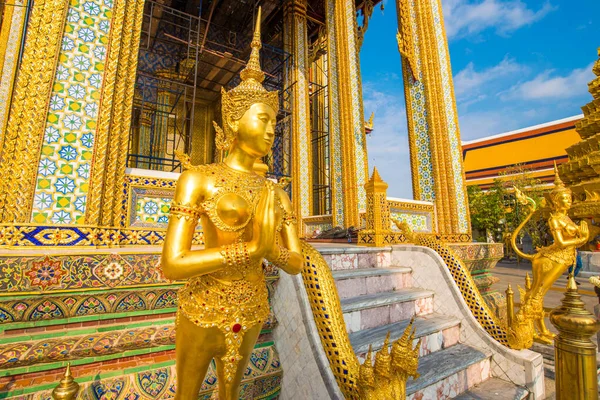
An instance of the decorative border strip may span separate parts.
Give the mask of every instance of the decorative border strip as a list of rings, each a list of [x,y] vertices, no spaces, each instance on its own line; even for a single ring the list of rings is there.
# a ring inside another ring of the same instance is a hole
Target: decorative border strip
[[[102,372],[82,377],[77,376],[77,368],[73,368],[76,379],[81,386],[79,398],[94,400],[107,397],[123,399],[130,398],[140,400],[159,400],[173,399],[176,387],[176,373],[174,359],[165,362],[130,368],[120,371],[116,374],[111,371]],[[240,399],[246,400],[255,399],[272,399],[280,392],[282,375],[281,366],[279,355],[272,343],[264,343],[255,347],[240,387]],[[52,400],[51,392],[57,383],[46,384],[14,390],[4,394],[6,398],[14,400],[26,398],[30,400]],[[216,371],[212,363],[202,385],[199,400],[210,400],[217,389]]]
[[[163,178],[149,177],[130,175],[126,175],[124,181],[123,192],[125,193],[121,205],[121,217],[119,222],[121,227],[132,226],[135,218],[135,191],[137,188],[150,189],[165,189],[166,194],[168,190],[172,190],[173,196],[176,185],[176,180]],[[156,227],[164,227],[163,224],[157,224]]]
[[[433,203],[415,202],[400,200],[395,200],[388,198],[387,200],[390,207],[391,208],[404,210],[419,211],[432,213],[436,210]]]
[[[65,225],[55,226],[32,224],[0,224],[0,247],[23,247],[27,248],[52,247],[105,246],[161,245],[164,241],[166,228],[157,228],[153,229],[145,228],[112,228],[76,225]],[[204,235],[202,231],[197,231],[194,236],[193,245],[204,244]]]
[[[130,254],[122,253],[85,253],[83,254],[57,255],[0,255],[0,296],[60,292],[67,292],[104,289],[120,289],[156,285],[169,285],[177,283],[165,278],[162,272],[159,253],[136,253]],[[263,270],[268,282],[278,278],[278,270],[270,264]],[[67,303],[73,303],[70,299]],[[48,301],[52,299],[45,297]]]
[[[174,311],[177,306],[177,286],[170,288],[165,288],[119,291],[100,291],[92,293],[78,294],[63,294],[52,296],[35,296],[6,300],[0,300],[0,324],[24,322],[48,321],[56,324],[62,322],[57,320],[78,317],[98,315],[156,310]]]

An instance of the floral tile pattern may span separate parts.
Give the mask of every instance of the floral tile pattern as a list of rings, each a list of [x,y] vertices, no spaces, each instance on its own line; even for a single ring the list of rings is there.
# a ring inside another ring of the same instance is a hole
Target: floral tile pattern
[[[50,102],[41,156],[39,164],[31,222],[37,223],[68,224],[82,223],[86,205],[98,111],[112,14],[112,0],[71,0]]]
[[[414,232],[432,232],[432,218],[431,214],[426,213],[410,212],[397,212],[391,211],[391,219],[396,219],[407,223]],[[391,230],[398,230],[396,226],[392,223]]]
[[[423,75],[421,63],[420,48],[418,36],[416,34],[413,38],[416,65],[416,69],[417,81],[410,76],[408,80],[412,113],[412,123],[414,127],[414,138],[409,139],[414,142],[414,146],[411,152],[416,152],[416,156],[411,156],[416,161],[416,165],[411,165],[412,173],[417,175],[417,181],[419,186],[420,196],[417,200],[428,201],[432,201],[435,199],[434,182],[429,136],[429,127],[427,121],[427,114],[425,96],[425,90],[422,79]],[[415,0],[411,0],[410,8],[411,16],[411,21],[413,32],[418,32]]]
[[[450,143],[450,147],[452,166],[452,178],[454,182],[460,233],[469,233],[469,222],[467,213],[465,185],[462,168],[462,163],[461,144],[459,138],[459,129],[457,121],[457,116],[455,108],[455,100],[453,90],[453,83],[450,71],[450,61],[448,51],[446,34],[443,29],[442,11],[440,9],[438,0],[432,0],[431,3],[434,16],[434,23],[437,49],[440,60],[443,90],[444,106],[448,129],[447,135]]]
[[[166,226],[168,222],[170,206],[173,198],[147,197],[138,197],[136,202],[135,209],[136,209],[134,227],[137,223],[150,224],[154,225],[158,224]]]

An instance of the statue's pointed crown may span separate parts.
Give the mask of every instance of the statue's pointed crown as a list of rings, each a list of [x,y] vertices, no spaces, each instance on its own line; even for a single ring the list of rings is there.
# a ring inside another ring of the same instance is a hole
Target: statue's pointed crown
[[[269,105],[277,114],[279,107],[279,93],[276,91],[267,91],[262,85],[265,75],[260,66],[260,56],[259,52],[262,47],[260,23],[261,23],[261,9],[259,6],[255,25],[253,37],[251,44],[251,52],[247,66],[239,73],[242,81],[238,86],[228,91],[222,88],[222,109],[223,123],[226,135],[233,135],[227,123],[229,119],[235,120],[239,120],[252,105],[258,103],[263,103]]]
[[[555,176],[554,183],[555,187],[552,190],[550,194],[550,198],[554,201],[555,198],[562,193],[566,192],[571,194],[571,190],[565,186],[565,185],[560,177],[556,163],[555,161],[554,163],[554,172]]]

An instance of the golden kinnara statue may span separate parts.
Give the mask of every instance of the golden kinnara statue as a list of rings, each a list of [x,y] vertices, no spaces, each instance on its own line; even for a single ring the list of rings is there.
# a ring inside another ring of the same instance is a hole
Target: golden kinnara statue
[[[549,246],[540,248],[536,254],[525,254],[516,246],[516,239],[519,233],[535,212],[537,207],[534,200],[526,196],[522,192],[515,188],[518,201],[530,209],[529,214],[512,235],[511,242],[513,249],[518,256],[531,261],[532,265],[533,281],[529,282],[529,276],[526,283],[526,290],[521,289],[521,307],[517,314],[513,315],[514,311],[509,308],[508,313],[509,329],[509,340],[512,348],[526,348],[531,346],[530,341],[526,337],[526,331],[530,331],[534,340],[547,344],[551,344],[554,336],[547,328],[544,320],[543,299],[547,292],[557,279],[571,266],[575,263],[576,255],[576,248],[587,243],[589,236],[588,224],[584,220],[578,226],[568,217],[567,213],[572,203],[572,195],[570,189],[566,188],[559,176],[555,165],[555,188],[549,193],[551,213],[548,219],[548,226],[555,242]]]
[[[264,75],[259,65],[260,33],[260,13],[259,9],[249,62],[241,73],[242,83],[228,92],[222,91],[223,130],[218,130],[217,145],[229,153],[222,163],[198,166],[191,166],[187,160],[182,161],[187,168],[178,180],[162,255],[162,265],[165,276],[170,279],[189,279],[178,295],[176,351],[178,381],[176,400],[196,399],[210,363],[215,358],[219,385],[219,399],[238,399],[239,386],[248,361],[263,324],[269,315],[268,295],[261,263],[266,259],[290,274],[298,274],[302,268],[301,248],[297,233],[296,222],[288,196],[279,186],[252,171],[255,161],[268,153],[273,143],[279,93],[266,91],[262,85]],[[191,250],[193,233],[200,218],[205,236],[205,249]]]
[[[358,359],[354,353],[346,330],[339,298],[330,269],[319,253],[307,243],[300,241],[297,235],[297,222],[289,199],[283,188],[287,182],[275,184],[255,172],[266,168],[260,161],[269,151],[273,143],[279,93],[266,91],[262,85],[264,78],[259,61],[261,12],[259,8],[249,63],[241,73],[242,83],[228,92],[222,91],[223,129],[215,124],[217,148],[228,151],[223,163],[193,166],[185,154],[178,154],[185,169],[177,183],[162,255],[162,265],[165,276],[170,279],[188,281],[178,294],[177,332],[176,339],[177,400],[189,400],[197,397],[210,363],[214,358],[217,370],[219,399],[233,400],[238,398],[240,384],[249,359],[264,322],[269,316],[268,294],[262,264],[265,259],[292,275],[301,272],[316,324],[320,327],[320,337],[324,348],[336,348],[335,352],[326,352],[337,381],[347,399],[373,398],[373,394],[394,393],[393,398],[404,398],[407,377],[417,375],[419,345],[412,347],[415,338],[411,322],[402,337],[392,344],[391,357],[388,351],[389,340],[378,353],[373,376],[360,376]],[[192,239],[199,219],[203,225],[205,248],[192,250]],[[363,369],[368,369],[370,362]]]

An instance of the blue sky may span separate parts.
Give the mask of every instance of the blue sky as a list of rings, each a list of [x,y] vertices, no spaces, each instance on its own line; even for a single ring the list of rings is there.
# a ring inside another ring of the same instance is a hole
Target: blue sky
[[[449,43],[462,140],[471,140],[579,114],[581,106],[592,100],[587,90],[587,84],[593,77],[591,66],[597,58],[597,49],[600,45],[600,0],[442,0]],[[376,165],[383,179],[389,183],[388,196],[412,198],[412,191],[403,87],[400,60],[395,37],[397,26],[395,2],[386,0],[384,13],[377,7],[370,22],[360,54],[366,119],[375,111],[375,132],[367,139],[370,170]]]

